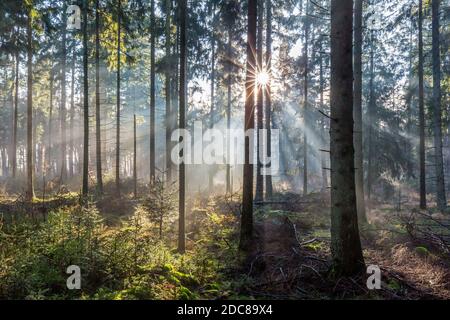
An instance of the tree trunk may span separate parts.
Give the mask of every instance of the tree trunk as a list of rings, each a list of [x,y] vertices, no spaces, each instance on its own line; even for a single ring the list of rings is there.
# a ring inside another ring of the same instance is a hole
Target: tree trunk
[[[419,19],[418,23],[419,27],[418,43],[419,57],[418,73],[419,83],[419,133],[420,138],[419,145],[419,156],[420,178],[419,185],[420,183],[420,208],[425,209],[427,205],[426,202],[426,188],[425,153],[425,122],[424,99],[424,82],[423,59],[423,11],[422,0],[419,0]]]
[[[303,196],[306,196],[308,192],[308,140],[306,126],[310,124],[308,113],[308,46],[309,24],[308,17],[305,18],[307,19],[304,23],[305,42],[304,45],[304,104],[303,108],[304,116],[303,114],[304,126],[304,134],[303,139],[304,143],[303,154]],[[306,4],[306,17],[308,14],[308,1]]]
[[[155,26],[155,7],[154,0],[151,0],[151,59],[150,92],[150,182],[153,184],[155,181],[155,110],[156,106],[155,87],[155,43],[156,39]]]
[[[227,130],[227,134],[229,134],[231,126],[231,104],[232,102],[231,74],[232,38],[232,32],[231,27],[228,30],[228,42],[227,46],[228,56],[229,61],[227,63],[227,101],[226,112]],[[230,165],[231,158],[230,156],[231,152],[230,148],[231,144],[229,140],[231,136],[227,136],[227,150],[228,160],[226,166],[226,190],[227,194],[232,194],[231,177],[231,163]]]
[[[272,75],[271,68],[272,46],[272,0],[266,0],[266,62],[266,70],[269,75],[268,83],[266,87],[265,108],[265,122],[267,133],[267,156],[270,157],[272,156],[271,149],[271,115],[272,111],[271,100],[271,79]],[[265,183],[266,199],[270,200],[273,194],[272,175],[270,174],[265,176],[266,178]]]
[[[367,188],[368,208],[370,212],[370,205],[372,189],[372,176],[373,170],[372,166],[373,150],[373,129],[375,106],[376,105],[374,89],[374,50],[373,46],[374,38],[374,33],[372,29],[370,39],[370,71],[369,90],[368,113],[367,111],[368,125],[368,148],[367,163],[368,161],[367,170]]]
[[[254,127],[254,116],[255,98],[254,96],[255,82],[254,76],[256,71],[256,61],[254,53],[256,45],[257,11],[257,0],[249,0],[247,16],[248,21],[247,40],[247,54],[246,77],[246,91],[245,114],[244,129],[253,131]],[[253,165],[251,159],[254,141],[253,134],[245,138],[245,161],[243,171],[243,191],[242,206],[241,223],[239,248],[245,251],[249,251],[253,232]]]
[[[365,210],[364,187],[363,147],[363,141],[362,134],[363,128],[362,121],[362,52],[363,30],[362,24],[363,14],[363,0],[355,0],[355,11],[354,15],[355,19],[354,24],[354,86],[354,127],[355,165],[355,182],[357,205],[358,219],[359,223],[363,224],[367,223],[367,220]]]
[[[335,275],[353,275],[363,270],[364,265],[358,228],[354,172],[353,125],[353,87],[352,52],[352,36],[353,0],[331,0],[331,91],[330,95],[331,107],[331,141],[330,145],[331,149],[331,248]]]
[[[14,100],[13,123],[13,134],[11,162],[12,170],[12,177],[15,178],[17,169],[17,140],[18,118],[18,102],[19,80],[19,67],[20,61],[19,50],[17,49],[15,53],[15,79]]]
[[[117,39],[117,61],[116,96],[116,137],[115,170],[115,176],[116,192],[119,197],[121,193],[120,186],[120,123],[121,109],[120,111],[121,103],[121,92],[120,94],[121,86],[120,72],[121,62],[121,4],[121,0],[118,0],[118,15],[117,19],[118,23]]]
[[[27,166],[27,187],[26,198],[28,201],[32,201],[34,197],[34,164],[33,157],[34,159],[33,136],[33,103],[32,98],[33,94],[32,89],[33,82],[32,65],[33,52],[32,35],[32,23],[31,8],[28,9],[27,26],[27,154],[26,158]],[[29,5],[32,6],[32,3]]]
[[[61,138],[61,158],[60,163],[61,161],[60,183],[62,184],[66,181],[67,177],[66,148],[66,99],[66,62],[67,58],[66,39],[66,21],[65,6],[63,9],[63,20],[62,43],[62,59],[61,63],[62,67],[61,71],[62,75],[61,80],[61,93],[60,116]]]
[[[171,39],[170,29],[171,29],[171,0],[166,0],[166,11],[167,9],[166,18],[165,33],[166,39],[165,48],[166,52],[165,85],[165,142],[166,152],[165,156],[166,164],[166,180],[168,187],[172,180],[172,173],[171,150],[171,128],[172,130],[171,121],[172,114],[171,111],[171,87],[170,83],[171,79],[170,75],[171,65],[169,59],[170,59]]]
[[[179,93],[179,129],[184,130],[185,128],[186,92],[187,83],[186,82],[186,70],[187,48],[186,38],[187,12],[187,0],[182,0],[179,2],[180,28],[180,60]],[[179,211],[178,250],[181,254],[185,252],[185,164],[184,161],[179,164]],[[183,156],[184,148],[180,155]],[[181,136],[180,141],[181,143]]]
[[[440,211],[444,211],[447,205],[445,189],[445,183],[443,166],[442,137],[442,128],[441,93],[441,87],[440,83],[441,79],[440,52],[439,16],[440,0],[432,0],[432,52],[433,74],[433,123],[434,145],[434,161],[436,180],[436,186],[437,206]]]
[[[95,89],[96,93],[95,92],[96,113],[95,117],[96,123],[96,156],[97,188],[97,192],[101,195],[103,192],[102,164],[101,139],[101,124],[100,101],[100,64],[99,60],[100,44],[99,23],[100,25],[99,8],[99,0],[96,0],[95,7],[95,31],[96,35],[95,42],[95,69],[96,67],[95,73],[96,85]]]
[[[215,66],[216,59],[215,42],[215,30],[214,26],[215,14],[215,6],[213,3],[212,8],[212,20],[211,43],[211,77],[210,92],[211,96],[210,115],[210,119],[209,128],[212,129],[214,125],[214,121],[215,99],[215,71],[216,73]],[[210,193],[213,188],[213,180],[215,172],[215,166],[210,164],[209,169],[208,186]]]
[[[87,196],[88,192],[88,177],[89,155],[89,105],[88,107],[89,100],[88,93],[89,95],[88,78],[88,56],[87,37],[88,39],[87,30],[87,10],[88,12],[87,0],[84,0],[83,3],[83,44],[83,112],[84,110],[83,119],[84,138],[83,145],[83,175],[82,192],[83,196]]]
[[[322,41],[321,39],[320,46],[320,57],[319,76],[320,108],[322,111],[324,108],[324,88],[323,65],[323,58],[322,54],[323,50]],[[328,187],[328,174],[326,166],[327,165],[326,156],[327,152],[323,150],[321,155],[322,179],[322,191],[325,192]],[[327,133],[326,127],[327,128],[326,120],[323,118],[321,128],[322,126],[322,137],[324,150],[327,143],[325,136]]]
[[[136,114],[134,114],[133,121],[133,172],[134,192],[134,198],[137,199],[137,146],[136,123]]]
[[[75,106],[74,100],[75,90],[75,60],[76,58],[75,53],[75,49],[73,49],[72,57],[71,74],[71,91],[70,102],[69,127],[70,125],[69,132],[69,176],[72,177],[74,176],[74,155],[75,151],[74,144],[74,128]]]
[[[257,100],[256,104],[257,120],[257,130],[256,134],[257,138],[257,151],[256,180],[255,201],[259,202],[263,200],[264,178],[261,173],[262,169],[260,154],[263,147],[260,143],[260,130],[263,129],[263,115],[264,93],[265,85],[257,83]],[[264,1],[257,1],[257,54],[257,67],[256,74],[263,73],[263,24],[264,6],[263,8]]]

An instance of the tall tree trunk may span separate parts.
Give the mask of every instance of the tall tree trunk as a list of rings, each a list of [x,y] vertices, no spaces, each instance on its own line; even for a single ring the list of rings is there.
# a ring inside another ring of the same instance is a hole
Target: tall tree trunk
[[[419,83],[419,131],[420,131],[419,135],[420,139],[419,144],[419,156],[420,178],[419,185],[420,183],[420,208],[425,209],[427,205],[426,201],[426,197],[425,156],[425,121],[424,98],[424,83],[423,60],[423,26],[422,28],[423,20],[423,11],[422,0],[419,0],[419,19],[418,23],[419,27],[418,43],[419,57],[418,73]]]
[[[75,49],[73,49],[71,67],[71,91],[70,102],[69,125],[69,176],[72,177],[74,176],[74,152],[75,154],[74,145],[74,128],[75,106],[74,100],[75,90],[75,60],[76,58],[75,53]]]
[[[187,44],[186,30],[187,26],[187,0],[181,0],[179,4],[180,26],[180,60],[179,93],[179,129],[184,130],[186,125],[185,121],[186,99],[186,89],[187,85],[186,80]],[[178,250],[181,254],[185,252],[185,164],[183,159],[179,166],[179,211]],[[184,156],[184,148],[180,156]]]
[[[320,45],[320,54],[319,76],[320,108],[322,110],[324,110],[324,88],[323,65],[323,53],[322,39]],[[328,174],[326,166],[327,163],[326,158],[326,150],[322,150],[321,160],[322,174],[322,191],[325,192],[328,187]],[[323,146],[326,147],[327,143],[325,136],[327,133],[327,125],[325,120],[322,120],[322,134]]]
[[[228,30],[228,36],[227,53],[228,57],[227,68],[227,101],[226,112],[227,130],[227,134],[229,134],[231,125],[231,101],[232,97],[231,78],[231,73],[232,39],[232,32],[231,27]],[[231,194],[232,192],[231,181],[231,168],[230,161],[231,161],[230,157],[231,149],[230,151],[231,144],[229,140],[231,136],[227,136],[227,151],[228,159],[226,166],[226,193]]]
[[[247,133],[247,130],[253,131],[254,127],[254,115],[255,99],[254,95],[255,85],[255,81],[254,76],[256,72],[256,59],[254,53],[256,46],[257,12],[257,0],[249,0],[247,16],[248,21],[247,40],[247,54],[246,77],[246,92],[245,113],[244,128]],[[245,251],[249,251],[253,232],[253,162],[251,158],[253,151],[254,140],[253,135],[245,137],[245,148],[244,153],[245,161],[243,171],[243,191],[242,206],[241,223],[239,248]]]
[[[118,14],[117,19],[118,23],[117,40],[117,61],[116,96],[116,137],[115,170],[115,176],[116,192],[119,197],[121,193],[120,186],[120,125],[121,109],[120,111],[121,103],[121,92],[120,94],[121,86],[120,70],[121,66],[121,5],[121,0],[118,0]]]
[[[432,52],[433,74],[433,122],[434,144],[434,161],[436,180],[437,205],[440,211],[444,211],[447,205],[445,189],[445,183],[443,166],[442,137],[442,128],[441,93],[441,87],[440,83],[441,79],[440,52],[439,15],[440,0],[432,0]]]
[[[212,29],[210,37],[211,37],[211,77],[210,92],[211,96],[210,115],[210,119],[209,128],[212,129],[214,125],[215,98],[215,79],[216,81],[215,72],[216,72],[215,67],[216,60],[215,41],[215,28],[214,24],[215,16],[215,6],[213,3],[212,8]],[[213,188],[213,180],[215,172],[215,166],[210,164],[209,169],[209,173],[208,186],[210,193]]]
[[[87,13],[88,9],[87,0],[83,0],[83,25],[82,29],[83,35],[83,97],[83,129],[84,133],[83,148],[83,173],[82,192],[83,196],[87,196],[88,192],[89,184],[88,180],[89,152],[89,105],[88,107],[89,100],[88,93],[89,95],[88,78],[88,56],[87,37],[88,39],[87,30]]]
[[[166,155],[165,153],[166,167],[166,179],[167,185],[170,185],[172,178],[171,145],[171,133],[172,125],[171,119],[172,115],[171,106],[171,88],[170,81],[171,83],[170,71],[172,67],[170,62],[171,38],[171,0],[166,0],[166,8],[167,12],[165,30],[166,41],[165,46],[166,61],[165,76],[165,140],[165,147]]]
[[[373,130],[375,106],[376,105],[374,87],[374,33],[371,29],[370,44],[370,62],[369,96],[367,117],[368,119],[368,148],[367,163],[368,161],[367,170],[367,189],[368,207],[369,212],[370,210],[370,205],[372,190],[372,178],[373,170],[372,166],[373,158]]]
[[[102,164],[101,136],[101,123],[100,100],[100,61],[99,57],[100,51],[100,36],[99,31],[100,25],[99,0],[96,0],[95,7],[95,31],[96,35],[95,42],[95,66],[96,70],[95,71],[96,85],[95,89],[96,93],[95,99],[96,107],[96,114],[95,118],[96,122],[96,154],[97,188],[97,192],[101,195],[103,192]]]
[[[355,0],[354,27],[354,98],[354,128],[355,166],[355,181],[358,219],[359,223],[363,224],[367,223],[367,220],[365,210],[364,187],[363,147],[363,141],[362,134],[363,128],[362,121],[362,52],[363,30],[362,24],[363,14],[363,0]]]
[[[134,114],[133,121],[133,170],[134,198],[137,199],[137,139],[136,128],[136,114]]]
[[[331,0],[331,92],[330,96],[331,106],[331,141],[330,145],[331,149],[331,247],[334,269],[337,275],[353,275],[363,270],[364,266],[358,227],[356,201],[354,170],[353,125],[353,83],[352,50],[352,36],[353,0]]]
[[[308,192],[308,139],[306,127],[309,123],[308,106],[308,58],[309,24],[308,17],[309,1],[306,4],[306,20],[304,23],[305,42],[304,45],[304,104],[303,108],[304,116],[303,114],[304,126],[304,132],[303,139],[304,143],[303,154],[303,196],[306,196]]]
[[[15,53],[15,71],[14,100],[13,123],[13,134],[11,162],[12,170],[12,177],[15,178],[17,169],[17,140],[18,118],[18,102],[19,80],[19,69],[20,59],[19,50],[17,49]]]
[[[260,130],[263,129],[263,113],[264,95],[265,85],[257,82],[257,103],[256,101],[257,123],[257,151],[256,180],[255,201],[263,201],[264,178],[261,173],[262,167],[260,156],[261,150],[263,147],[260,143]],[[256,51],[257,59],[257,68],[256,73],[257,75],[263,72],[263,29],[264,1],[257,1],[257,53]]]
[[[266,87],[265,108],[265,122],[267,133],[267,156],[270,157],[272,156],[271,143],[271,115],[272,111],[271,96],[271,81],[272,73],[271,68],[272,46],[272,0],[266,0],[266,62],[266,70],[269,75],[268,83]],[[273,175],[269,174],[265,176],[266,178],[265,183],[266,199],[271,200],[273,193],[272,176]]]
[[[50,103],[49,108],[48,129],[48,133],[47,154],[47,167],[46,174],[50,176],[53,172],[52,151],[52,126],[53,108],[54,76],[53,64],[52,66],[51,64],[50,71]]]
[[[61,93],[60,116],[61,138],[61,157],[60,164],[61,162],[60,182],[61,184],[65,182],[67,178],[66,147],[66,139],[67,135],[66,128],[66,62],[67,58],[66,37],[66,16],[65,12],[66,10],[64,5],[63,12],[64,12],[63,17],[62,44],[61,42],[62,50],[62,56],[61,67],[62,65],[61,74]]]
[[[153,184],[155,181],[155,117],[156,101],[155,90],[156,86],[155,81],[155,43],[156,39],[155,26],[155,7],[154,0],[151,0],[151,59],[150,92],[150,182]]]
[[[28,10],[27,23],[27,154],[26,158],[27,166],[27,187],[26,198],[28,201],[32,201],[34,197],[34,164],[33,131],[33,103],[32,98],[33,94],[32,89],[33,82],[32,65],[33,52],[32,33],[32,14],[31,10],[32,2]]]

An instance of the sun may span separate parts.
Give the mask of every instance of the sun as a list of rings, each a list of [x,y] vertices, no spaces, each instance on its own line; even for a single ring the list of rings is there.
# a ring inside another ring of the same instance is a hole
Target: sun
[[[267,86],[269,82],[270,78],[269,74],[265,71],[264,70],[262,71],[257,73],[256,80],[257,84],[261,86]]]

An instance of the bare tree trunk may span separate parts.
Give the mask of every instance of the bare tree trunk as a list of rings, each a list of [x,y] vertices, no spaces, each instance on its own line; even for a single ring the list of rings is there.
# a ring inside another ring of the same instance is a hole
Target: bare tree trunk
[[[156,39],[155,28],[155,7],[154,0],[151,0],[151,56],[150,95],[150,181],[152,185],[155,181],[155,110],[156,106],[155,87],[156,87],[155,80],[155,43]]]
[[[186,79],[187,45],[186,29],[187,27],[187,0],[182,0],[179,2],[180,28],[180,60],[179,93],[179,129],[185,129],[186,91],[187,84]],[[185,164],[184,161],[179,164],[179,211],[178,250],[181,254],[185,252]],[[184,156],[184,148],[180,155]]]
[[[62,75],[61,80],[61,93],[60,116],[61,138],[61,163],[60,182],[61,184],[65,182],[67,178],[66,147],[66,138],[67,134],[66,129],[66,61],[67,57],[66,40],[66,16],[65,12],[66,10],[64,5],[63,10],[63,20],[62,43],[62,59],[61,63],[62,67],[61,71]]]
[[[256,93],[257,97],[256,106],[257,120],[256,118],[257,125],[256,123],[257,130],[256,134],[257,138],[257,153],[256,178],[255,201],[263,201],[264,179],[261,173],[262,169],[260,154],[262,147],[260,143],[260,130],[263,129],[263,121],[264,93],[265,85],[258,83],[256,85]],[[262,73],[263,67],[263,24],[264,6],[263,8],[264,1],[257,1],[257,50],[256,54],[257,58],[257,67],[256,74]]]
[[[254,127],[254,115],[255,99],[254,95],[255,85],[255,81],[254,77],[256,70],[256,61],[254,53],[256,45],[257,11],[257,0],[249,0],[247,16],[248,21],[247,42],[247,54],[246,77],[246,95],[244,129],[253,131]],[[242,205],[241,224],[239,248],[247,252],[250,248],[250,244],[253,234],[253,166],[251,157],[253,153],[253,135],[245,137],[245,161],[243,171],[243,192]]]
[[[331,105],[331,176],[331,248],[334,266],[334,270],[337,275],[353,275],[363,270],[364,266],[358,227],[354,172],[353,125],[353,83],[352,50],[352,36],[353,0],[331,0],[331,93],[330,97]]]
[[[231,78],[231,67],[232,45],[232,31],[230,27],[228,30],[228,42],[227,46],[228,56],[229,61],[227,63],[227,103],[226,112],[227,130],[227,134],[229,134],[231,125],[231,101],[232,97]],[[231,194],[231,164],[230,166],[231,157],[230,159],[231,149],[230,151],[231,144],[229,140],[231,136],[227,136],[227,153],[229,161],[227,161],[226,168],[226,193]]]
[[[121,193],[120,186],[120,125],[121,109],[120,111],[121,103],[121,92],[120,94],[121,86],[120,72],[121,62],[121,47],[120,49],[121,43],[121,0],[118,0],[118,28],[117,35],[118,39],[117,44],[117,75],[116,86],[117,84],[116,93],[116,143],[115,176],[116,192],[119,197]]]
[[[166,41],[165,46],[166,61],[165,78],[165,108],[166,106],[165,115],[165,142],[166,152],[165,156],[166,164],[166,179],[167,185],[170,185],[172,178],[171,145],[171,128],[172,130],[171,121],[172,114],[171,107],[171,87],[170,83],[171,79],[170,75],[171,65],[169,59],[170,59],[171,37],[170,33],[171,25],[171,0],[166,0],[166,8],[167,12],[165,30]]]
[[[97,192],[101,195],[103,192],[102,162],[101,141],[101,123],[100,100],[100,64],[99,60],[100,44],[99,23],[100,25],[99,8],[99,0],[96,0],[95,7],[95,31],[96,35],[95,42],[95,59],[96,67],[95,73],[96,83],[95,92],[96,114],[95,118],[96,122],[96,156],[97,188]]]
[[[441,98],[441,87],[440,83],[441,79],[440,52],[439,18],[439,14],[440,0],[432,0],[432,51],[433,73],[433,122],[434,144],[434,161],[436,180],[437,204],[440,211],[445,211],[447,204],[445,189],[445,183],[443,166],[442,137],[442,121]]]
[[[307,19],[304,23],[305,42],[304,45],[304,104],[303,108],[304,116],[303,114],[304,126],[304,134],[303,139],[304,143],[303,154],[303,196],[306,196],[308,192],[308,139],[306,127],[309,123],[308,106],[308,44],[309,26],[309,22]],[[308,15],[309,3],[308,1],[306,4],[306,16]],[[309,17],[306,18],[309,19]]]
[[[18,110],[18,102],[19,80],[19,67],[20,61],[19,50],[17,49],[15,53],[15,79],[14,100],[13,123],[13,134],[11,162],[12,170],[12,177],[15,178],[17,169],[17,144]]]
[[[72,177],[74,176],[74,155],[75,151],[74,144],[74,128],[75,106],[74,100],[75,90],[75,60],[76,58],[75,53],[75,49],[73,49],[72,57],[71,74],[71,95],[70,99],[69,128],[69,176]]]
[[[34,159],[33,136],[33,103],[32,98],[33,94],[32,89],[33,82],[32,65],[33,52],[32,35],[32,23],[31,8],[28,8],[27,27],[27,154],[26,158],[27,166],[27,187],[26,198],[28,201],[32,201],[34,197],[34,164],[33,157]],[[32,3],[29,5],[32,6]]]
[[[372,178],[373,170],[372,166],[373,158],[373,132],[374,114],[375,110],[374,109],[376,105],[374,89],[374,40],[374,34],[372,29],[370,40],[370,71],[369,90],[368,113],[367,111],[368,125],[368,152],[367,159],[368,163],[367,168],[367,187],[368,209],[370,213],[370,204],[372,192]]]
[[[215,98],[215,83],[216,79],[215,75],[216,69],[215,71],[216,56],[215,58],[216,53],[215,48],[215,29],[214,25],[215,15],[215,6],[216,5],[212,4],[212,29],[210,37],[211,37],[211,49],[212,47],[211,56],[211,79],[210,90],[211,96],[210,115],[210,119],[209,128],[212,129],[214,125]],[[213,188],[213,180],[215,172],[215,165],[209,165],[209,169],[208,186],[210,193]]]
[[[320,56],[319,77],[320,105],[320,109],[323,110],[324,108],[324,92],[323,61],[322,50],[323,52],[322,39],[320,45]],[[326,155],[326,150],[322,150],[321,158],[322,176],[322,191],[325,192],[328,187],[328,175],[326,165],[327,163],[325,153]],[[326,129],[327,125],[325,120],[322,120],[322,137],[323,145],[324,147],[328,144],[324,135],[328,134]]]
[[[134,192],[134,198],[137,199],[137,144],[136,125],[136,114],[134,114],[133,121],[133,172]]]
[[[419,22],[418,20],[419,28],[418,42],[419,58],[418,72],[419,84],[419,132],[420,139],[419,144],[419,156],[420,178],[419,185],[420,183],[420,208],[425,209],[427,205],[426,200],[426,188],[425,153],[425,122],[424,99],[424,83],[423,60],[423,26],[422,28],[423,20],[423,11],[422,0],[419,0]]]
[[[83,145],[83,175],[82,192],[83,196],[87,196],[89,190],[88,179],[89,153],[89,105],[88,107],[89,100],[88,93],[89,95],[88,78],[88,56],[87,37],[88,39],[87,30],[87,13],[88,9],[87,4],[87,0],[84,0],[83,3],[83,112],[84,110],[83,119],[84,138]]]
[[[355,165],[355,181],[358,217],[359,223],[363,224],[367,223],[367,220],[365,210],[364,187],[363,147],[363,140],[362,136],[363,132],[362,117],[362,52],[363,30],[362,24],[363,14],[363,0],[355,0],[355,11],[354,15],[355,19],[354,24],[354,127]]]
[[[266,62],[266,69],[269,75],[268,83],[266,88],[265,109],[265,122],[267,133],[267,156],[270,157],[272,156],[271,143],[271,115],[272,111],[271,96],[271,79],[272,75],[271,68],[272,46],[272,0],[266,0]],[[272,176],[270,174],[265,176],[266,199],[270,200],[272,198],[273,194]]]

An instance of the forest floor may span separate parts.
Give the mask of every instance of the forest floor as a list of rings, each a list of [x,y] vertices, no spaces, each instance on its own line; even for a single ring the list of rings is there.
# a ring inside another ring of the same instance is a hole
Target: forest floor
[[[411,213],[416,211],[407,206],[401,210],[394,209],[392,205],[377,204],[369,215],[370,224],[362,228],[361,233],[363,251],[366,265],[376,265],[381,269],[382,283],[380,290],[369,290],[366,285],[367,273],[353,278],[330,278],[330,233],[329,204],[324,194],[311,194],[306,199],[293,195],[283,204],[261,209],[257,219],[258,249],[250,264],[249,273],[254,280],[247,290],[253,295],[264,298],[295,299],[450,299],[450,262],[449,258],[450,220],[446,216],[424,214],[420,222],[411,220]],[[440,237],[439,242],[433,240],[433,236]],[[437,226],[438,232],[431,230]],[[420,231],[418,226],[426,226]],[[414,228],[418,230],[404,230]]]
[[[240,203],[238,196],[228,197],[199,198],[187,205],[187,253],[183,255],[176,254],[176,214],[166,219],[162,240],[157,238],[158,231],[154,224],[142,223],[147,217],[141,201],[125,195],[120,200],[109,196],[92,202],[88,209],[80,207],[78,194],[67,193],[28,205],[19,197],[4,197],[0,199],[0,261],[5,267],[0,274],[0,298],[55,299],[311,299],[450,299],[450,219],[446,216],[419,210],[406,204],[400,211],[393,204],[373,203],[368,218],[371,223],[361,228],[362,246],[366,265],[377,265],[381,269],[382,283],[380,290],[368,290],[366,283],[369,273],[350,278],[334,278],[331,273],[329,194],[313,193],[305,197],[289,193],[278,194],[274,201],[256,207],[254,248],[249,255],[244,256],[237,251]],[[66,278],[64,266],[78,263],[87,271],[84,282],[87,286],[80,292],[68,292],[61,283]]]

